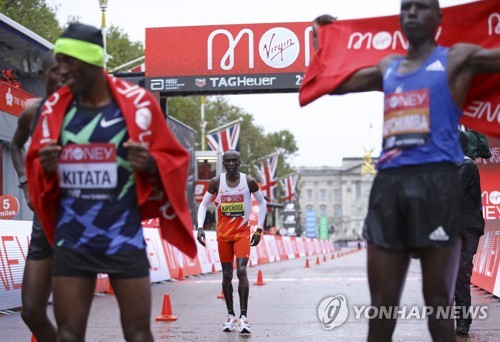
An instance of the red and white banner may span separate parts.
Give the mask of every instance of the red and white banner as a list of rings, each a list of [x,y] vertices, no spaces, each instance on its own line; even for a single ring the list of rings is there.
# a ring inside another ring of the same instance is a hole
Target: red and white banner
[[[29,99],[34,98],[34,96],[20,89],[11,86],[5,83],[0,81],[0,111],[16,116],[18,116],[26,106]]]
[[[489,146],[492,153],[492,157],[488,159],[478,159],[477,165],[479,169],[480,174],[482,194],[483,214],[486,223],[485,228],[485,234],[480,238],[478,249],[474,257],[472,280],[473,284],[497,296],[500,296],[500,195],[500,139],[496,139],[488,137]]]

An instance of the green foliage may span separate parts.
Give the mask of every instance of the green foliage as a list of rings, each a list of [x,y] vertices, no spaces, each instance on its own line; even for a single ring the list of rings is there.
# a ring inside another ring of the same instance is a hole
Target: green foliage
[[[0,12],[15,21],[41,36],[50,42],[54,42],[61,33],[62,29],[56,18],[56,13],[57,7],[53,8],[47,5],[44,0],[0,0]]]
[[[132,42],[129,38],[128,34],[124,32],[123,29],[113,25],[106,29],[106,42],[107,44],[106,48],[108,56],[109,55],[113,57],[107,61],[107,69],[109,70],[138,58],[144,55],[144,49],[141,42]]]

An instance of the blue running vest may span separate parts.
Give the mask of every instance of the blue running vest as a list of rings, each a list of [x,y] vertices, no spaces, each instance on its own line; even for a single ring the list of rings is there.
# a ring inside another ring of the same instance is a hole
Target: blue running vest
[[[411,73],[402,75],[397,72],[398,67],[403,58],[396,59],[390,63],[384,75],[383,83],[384,97],[384,118],[382,151],[377,166],[380,170],[405,166],[444,162],[458,163],[463,160],[463,152],[458,141],[458,126],[462,112],[456,105],[451,96],[447,76],[447,64],[448,48],[437,46],[420,68]]]

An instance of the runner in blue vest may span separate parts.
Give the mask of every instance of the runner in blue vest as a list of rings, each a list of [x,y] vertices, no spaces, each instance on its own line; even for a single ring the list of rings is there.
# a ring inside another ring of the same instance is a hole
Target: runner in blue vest
[[[461,182],[455,163],[462,161],[463,154],[458,137],[458,123],[462,114],[461,109],[473,77],[479,73],[500,73],[500,48],[488,50],[473,44],[457,44],[449,48],[438,46],[435,40],[435,32],[442,19],[442,14],[438,0],[401,0],[400,23],[409,45],[406,56],[392,55],[383,59],[375,66],[360,69],[331,93],[336,94],[383,90],[385,99],[383,146],[377,167],[378,173],[374,181],[369,200],[369,206],[364,228],[364,236],[368,242],[368,276],[372,305],[378,307],[399,305],[412,251],[420,256],[422,270],[423,292],[426,305],[434,308],[434,314],[428,315],[428,326],[434,341],[455,341],[453,317],[438,319],[435,314],[437,306],[448,307],[453,305],[454,286],[459,263],[461,243],[460,207],[463,194]],[[369,321],[368,341],[390,341],[396,324],[396,320],[377,317]],[[313,20],[313,28],[336,21],[332,16],[323,15]]]

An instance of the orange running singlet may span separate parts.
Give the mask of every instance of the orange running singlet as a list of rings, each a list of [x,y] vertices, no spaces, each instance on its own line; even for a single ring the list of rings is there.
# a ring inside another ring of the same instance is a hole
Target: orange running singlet
[[[220,175],[220,184],[215,202],[217,210],[217,233],[218,241],[235,241],[243,237],[249,237],[250,233],[250,226],[248,220],[251,207],[251,197],[247,182],[247,177],[245,173],[240,173],[240,181],[237,187],[231,188],[227,185],[225,172]]]

